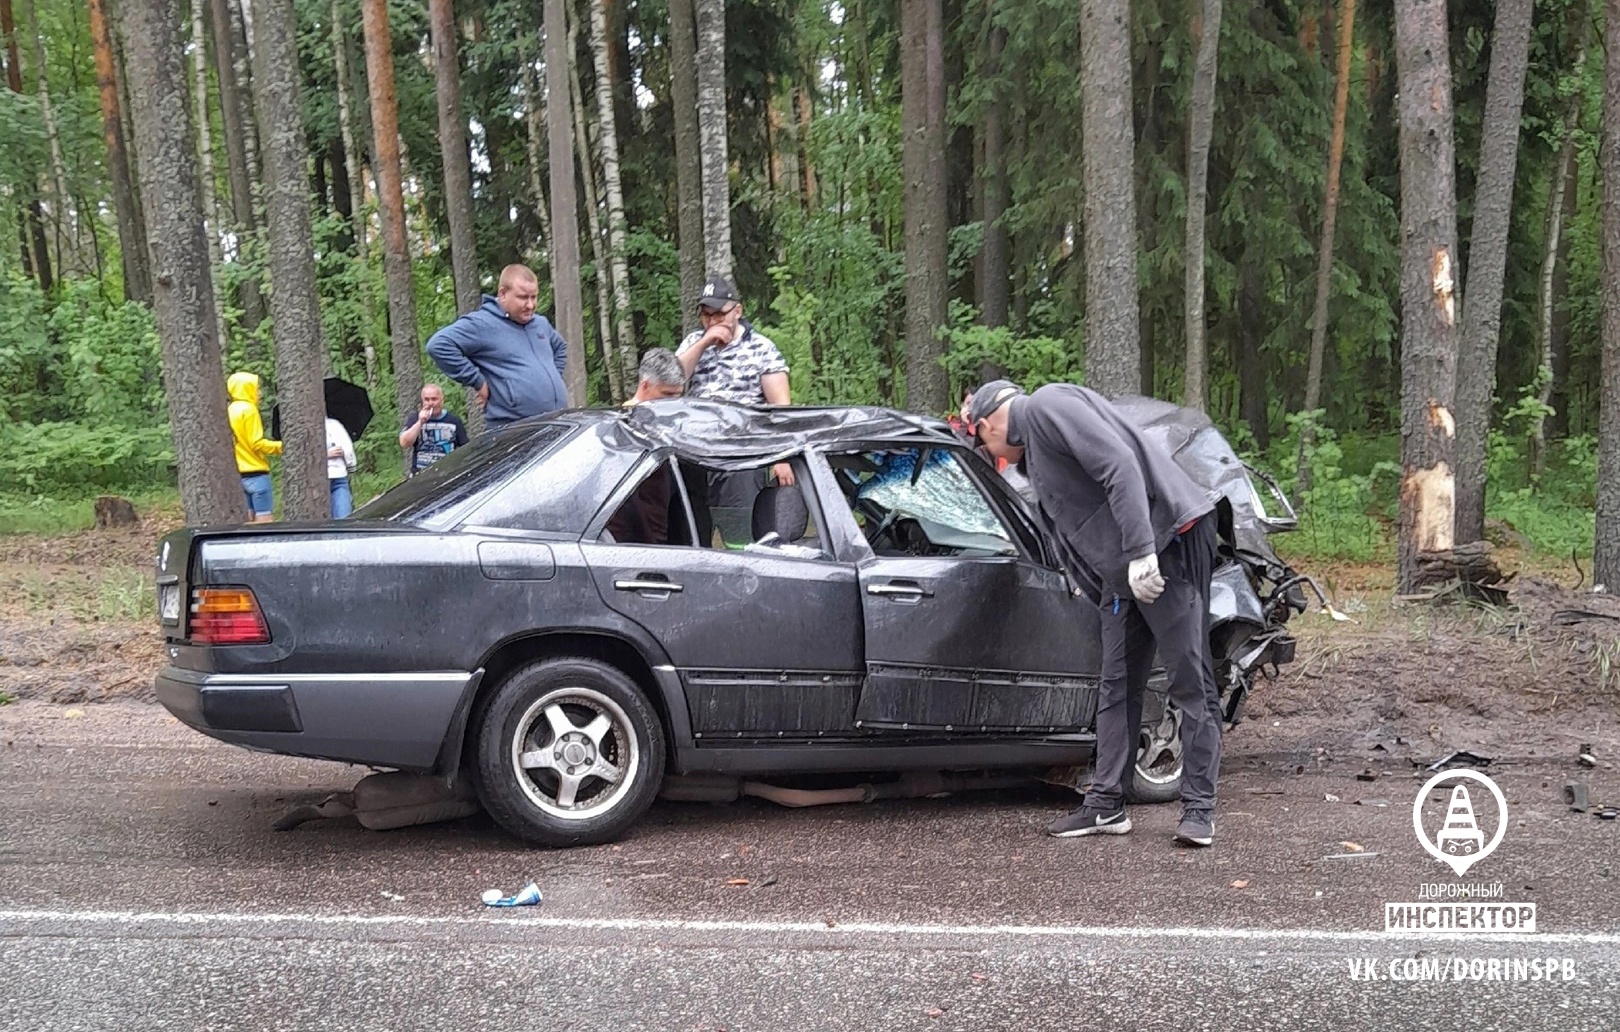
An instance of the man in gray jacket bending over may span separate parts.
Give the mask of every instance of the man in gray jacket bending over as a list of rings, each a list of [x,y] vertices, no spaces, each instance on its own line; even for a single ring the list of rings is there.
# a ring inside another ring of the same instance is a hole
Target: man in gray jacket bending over
[[[1163,449],[1149,440],[1098,392],[1066,383],[1046,386],[1027,396],[1009,381],[988,382],[971,397],[967,413],[983,446],[998,458],[1021,464],[1037,498],[1040,516],[1065,553],[1070,572],[1101,607],[1102,665],[1096,725],[1098,755],[1094,780],[1080,808],[1052,823],[1049,833],[1062,837],[1127,833],[1132,826],[1123,806],[1122,779],[1134,758],[1144,690],[1157,648],[1170,678],[1170,696],[1183,713],[1183,815],[1175,839],[1185,845],[1210,846],[1221,745],[1219,702],[1210,655],[1208,605],[1217,541],[1214,494],[1197,486]]]
[[[485,295],[481,307],[463,315],[431,336],[426,350],[444,374],[475,392],[475,397],[484,410],[486,424],[492,429],[524,417],[546,414],[569,406],[563,377],[567,361],[567,342],[535,308],[538,292],[536,276],[524,265],[510,265],[502,271],[496,296]]]

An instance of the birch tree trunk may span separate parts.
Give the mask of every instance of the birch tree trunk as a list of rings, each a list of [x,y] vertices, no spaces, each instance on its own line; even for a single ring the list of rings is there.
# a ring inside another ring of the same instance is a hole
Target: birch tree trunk
[[[176,0],[123,0],[119,25],[126,49],[129,93],[154,278],[154,310],[163,352],[163,377],[182,502],[188,524],[240,523],[246,518],[246,504],[234,458],[224,391],[220,379],[221,361],[196,165],[195,139],[186,107],[180,13]]]
[[[151,305],[152,292],[146,239],[135,198],[131,169],[122,125],[121,104],[115,53],[108,27],[103,0],[89,0],[89,23],[95,58],[99,98],[116,221],[118,229],[125,298]]]
[[[1086,382],[1109,398],[1141,391],[1141,365],[1137,287],[1137,249],[1133,170],[1130,12],[1129,0],[1088,0],[1081,6],[1082,154],[1084,194],[1086,287],[1085,322]]]
[[[940,335],[947,321],[947,218],[942,7],[940,0],[901,0],[902,160],[905,254],[905,311],[906,371],[905,406],[913,411],[943,413],[951,406],[945,372],[940,363],[944,350]]]
[[[327,519],[331,514],[327,467],[323,378],[325,359],[314,264],[314,248],[306,169],[308,156],[300,105],[296,15],[293,0],[257,0],[254,9],[253,88],[258,124],[264,128],[261,155],[266,178],[264,190],[278,402],[282,413],[283,467],[282,490],[286,517],[296,520]]]
[[[598,138],[606,197],[607,238],[619,357],[625,384],[635,383],[638,349],[631,302],[628,267],[626,258],[627,238],[609,58],[605,9],[606,0],[590,0],[590,43],[595,70],[599,128]]]
[[[1338,24],[1336,90],[1328,165],[1322,234],[1318,255],[1315,298],[1304,407],[1308,413],[1320,408],[1336,227],[1353,49],[1356,0],[1341,0]],[[1310,448],[1313,436],[1308,425],[1302,431],[1297,459],[1298,489],[1303,493],[1311,491]]]
[[[1207,408],[1208,356],[1205,331],[1204,246],[1208,164],[1214,109],[1218,48],[1222,16],[1222,0],[1201,0],[1201,15],[1191,101],[1188,161],[1188,186],[1184,253],[1185,261],[1184,315],[1186,338],[1186,365],[1184,385],[1184,405],[1200,410]]]
[[[1609,56],[1604,69],[1602,140],[1599,160],[1603,194],[1602,220],[1601,389],[1593,581],[1613,591],[1620,587],[1620,58],[1620,0],[1605,0],[1605,51]]]
[[[703,216],[705,275],[733,276],[730,213],[728,141],[728,119],[725,64],[726,54],[725,0],[695,0],[697,43],[696,73],[698,122],[703,189]]]
[[[1575,157],[1575,135],[1579,128],[1585,92],[1578,87],[1570,96],[1563,118],[1563,138],[1550,184],[1545,238],[1539,290],[1537,335],[1538,349],[1538,400],[1543,407],[1550,403],[1553,385],[1553,336],[1557,298],[1554,293],[1566,210],[1566,193]],[[1539,479],[1546,469],[1546,418],[1542,407],[1530,420],[1530,455],[1532,476]],[[1581,6],[1571,7],[1571,34],[1574,38],[1575,54],[1569,76],[1579,83],[1585,63],[1586,22]]]
[[[600,221],[599,197],[596,186],[593,157],[583,107],[571,27],[569,76],[576,148],[586,197],[585,207],[591,256],[595,272],[596,311],[605,373],[608,379],[611,399],[615,404],[625,398],[622,370],[615,347],[611,321],[610,272]]]
[[[699,129],[697,101],[696,22],[693,0],[669,0],[671,93],[673,113],[677,180],[678,234],[681,292],[681,316],[683,329],[689,332],[697,328],[696,303],[705,278],[706,255],[702,147]]]
[[[222,292],[218,277],[222,264],[220,244],[209,105],[207,50],[201,2],[191,1],[192,65],[194,94],[193,109],[198,134],[197,149],[204,224],[212,271],[210,281],[214,296],[214,309],[217,336],[222,350],[229,351]]]
[[[570,346],[571,358],[564,373],[571,404],[579,407],[588,401],[579,264],[579,243],[572,129],[573,118],[569,82],[572,78],[568,58],[572,37],[567,27],[565,0],[544,0],[546,93],[553,236],[550,251],[555,309],[553,322]]]
[[[431,35],[434,54],[439,143],[442,157],[446,212],[449,224],[452,267],[458,312],[464,313],[477,309],[481,301],[474,236],[470,161],[460,95],[460,72],[452,0],[429,0]]]
[[[239,236],[255,232],[259,223],[255,213],[254,182],[247,155],[246,126],[249,120],[244,107],[250,103],[238,81],[230,9],[226,0],[208,0],[215,73],[219,92],[225,143],[234,230]]]
[[[64,275],[71,273],[85,274],[90,271],[83,258],[83,244],[79,213],[75,208],[68,184],[58,123],[51,99],[44,37],[39,22],[34,0],[25,0],[25,13],[31,29],[37,93],[42,123],[46,131],[50,156],[52,208],[58,266]]]
[[[1402,480],[1399,506],[1397,592],[1407,593],[1418,587],[1418,559],[1423,553],[1446,552],[1454,546],[1454,400],[1456,367],[1455,282],[1456,217],[1453,132],[1446,0],[1397,0],[1395,7],[1402,221],[1401,368],[1402,420]]]
[[[417,409],[422,382],[421,343],[418,337],[413,277],[408,249],[402,182],[397,104],[386,0],[361,0],[379,202],[398,419],[402,420]]]

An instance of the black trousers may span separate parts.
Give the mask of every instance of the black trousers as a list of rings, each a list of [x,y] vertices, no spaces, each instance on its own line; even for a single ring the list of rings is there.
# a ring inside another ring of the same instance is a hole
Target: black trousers
[[[1164,593],[1151,604],[1141,605],[1129,594],[1104,597],[1101,620],[1103,657],[1096,728],[1098,741],[1095,777],[1085,803],[1108,811],[1122,804],[1122,778],[1135,757],[1141,719],[1143,695],[1153,664],[1155,647],[1169,677],[1169,696],[1182,712],[1183,807],[1214,809],[1222,743],[1218,693],[1209,641],[1209,598],[1217,545],[1216,519],[1214,513],[1204,516],[1159,553],[1160,571],[1166,582]]]

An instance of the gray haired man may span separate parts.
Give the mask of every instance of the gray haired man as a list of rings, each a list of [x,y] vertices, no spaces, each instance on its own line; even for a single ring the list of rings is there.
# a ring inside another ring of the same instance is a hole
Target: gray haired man
[[[645,352],[639,367],[639,382],[635,394],[626,402],[627,406],[648,401],[677,398],[685,394],[688,382],[688,374],[676,354],[666,348],[652,348]]]
[[[1103,396],[1083,386],[1051,384],[1027,396],[1007,380],[988,382],[973,395],[968,408],[980,443],[995,457],[1022,464],[1037,500],[1039,513],[1066,554],[1066,565],[1101,609],[1102,666],[1096,723],[1097,757],[1095,777],[1081,807],[1050,825],[1049,834],[1061,837],[1127,833],[1132,828],[1123,806],[1122,778],[1133,759],[1144,694],[1156,647],[1169,675],[1171,698],[1182,712],[1183,814],[1175,840],[1190,846],[1210,846],[1221,748],[1221,723],[1209,643],[1209,594],[1218,538],[1212,493],[1198,487],[1160,446],[1149,440]]]

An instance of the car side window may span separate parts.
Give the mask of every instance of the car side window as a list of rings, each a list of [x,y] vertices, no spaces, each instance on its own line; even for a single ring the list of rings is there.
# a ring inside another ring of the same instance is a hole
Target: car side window
[[[805,486],[809,479],[800,460],[791,460],[797,484],[778,485],[769,466],[722,471],[710,469],[672,457],[652,468],[626,493],[615,493],[619,501],[597,538],[604,543],[700,547],[723,551],[768,553],[779,557],[829,558],[817,526],[816,508]]]
[[[963,467],[961,457],[950,449],[917,446],[827,455],[858,526],[876,555],[887,556],[983,558],[1020,555],[1015,535]]]
[[[626,474],[641,458],[641,452],[610,446],[593,426],[536,462],[530,464],[497,491],[473,513],[466,523],[480,526],[567,535],[579,535]]]

